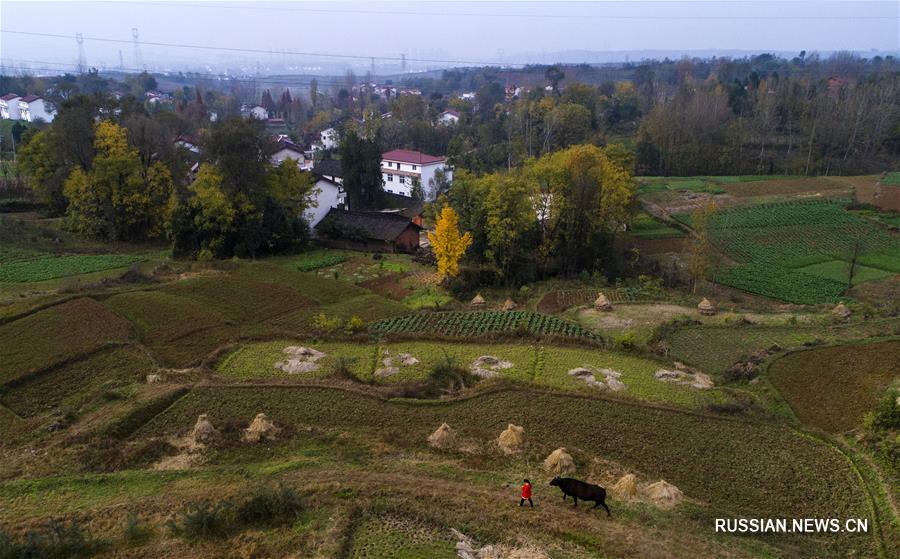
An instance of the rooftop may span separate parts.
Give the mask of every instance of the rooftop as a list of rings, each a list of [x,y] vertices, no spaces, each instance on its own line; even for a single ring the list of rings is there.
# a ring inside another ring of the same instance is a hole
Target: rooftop
[[[27,95],[20,100],[27,103],[30,103],[37,100],[42,99],[42,97],[37,95]]]
[[[5,101],[9,101],[21,97],[17,94],[11,93],[4,95],[0,98],[1,99]]]
[[[404,163],[425,165],[430,164],[444,162],[446,157],[435,156],[411,150],[396,149],[382,154],[382,159],[385,160],[395,161]]]
[[[343,173],[341,163],[339,160],[327,159],[315,163],[312,169],[313,173],[322,176],[327,176],[343,178]]]
[[[394,241],[410,226],[420,228],[407,217],[391,213],[351,211],[331,208],[324,218],[316,225],[316,229],[332,227],[336,224],[338,228],[361,232],[366,238],[387,241]]]

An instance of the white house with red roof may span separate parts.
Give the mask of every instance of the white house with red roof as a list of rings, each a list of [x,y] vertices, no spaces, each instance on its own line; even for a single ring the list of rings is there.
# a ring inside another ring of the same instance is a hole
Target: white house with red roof
[[[12,120],[20,120],[19,106],[18,102],[21,98],[18,94],[10,93],[0,97],[0,118]]]
[[[33,95],[28,95],[18,100],[20,119],[30,122],[33,122],[39,119],[45,122],[52,122],[55,112],[47,106],[46,102],[41,96]]]
[[[390,193],[410,196],[414,185],[417,181],[426,193],[434,188],[435,173],[441,169],[444,173],[448,183],[452,181],[452,168],[447,165],[445,157],[430,155],[411,150],[397,149],[382,154],[382,167],[384,190]]]

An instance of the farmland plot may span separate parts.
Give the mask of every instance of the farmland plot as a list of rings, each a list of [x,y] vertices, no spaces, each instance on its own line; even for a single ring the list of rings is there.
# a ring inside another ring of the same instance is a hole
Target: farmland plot
[[[138,436],[171,435],[187,431],[200,413],[208,413],[213,422],[244,421],[262,411],[281,425],[314,425],[338,430],[353,429],[377,438],[378,433],[394,432],[397,441],[415,447],[424,447],[427,435],[445,421],[462,436],[488,440],[496,437],[499,427],[510,422],[524,426],[535,459],[558,447],[576,448],[595,456],[616,461],[653,479],[667,479],[709,509],[709,515],[721,514],[772,517],[866,517],[868,513],[865,494],[847,459],[828,444],[773,423],[733,420],[622,403],[606,399],[585,398],[517,390],[496,392],[459,400],[423,405],[397,401],[387,401],[358,393],[322,387],[251,386],[245,387],[199,387],[143,427]],[[817,554],[845,555],[853,550],[862,557],[874,554],[874,543],[869,534],[822,536],[816,544],[824,547]],[[353,413],[334,413],[338,409]]]
[[[129,254],[57,255],[28,250],[12,249],[0,249],[0,282],[20,283],[27,282],[38,282],[52,279],[126,267],[137,262],[146,260],[145,256]]]
[[[710,223],[712,241],[739,264],[717,272],[715,278],[718,282],[750,292],[794,303],[811,304],[835,302],[847,287],[850,261],[855,253],[859,264],[854,282],[883,278],[900,272],[900,240],[883,227],[850,213],[837,201],[775,203],[723,210],[714,215]],[[688,223],[690,218],[678,216]]]
[[[622,375],[618,379],[626,385],[621,394],[650,401],[665,402],[694,407],[721,400],[721,394],[715,390],[698,390],[657,380],[653,373],[667,365],[650,359],[602,350],[517,344],[468,344],[413,341],[381,344],[359,344],[335,342],[305,343],[282,341],[251,343],[242,346],[224,358],[216,369],[224,376],[241,379],[301,379],[329,375],[338,363],[348,366],[358,378],[384,384],[425,379],[434,365],[448,357],[467,368],[481,356],[492,356],[508,364],[494,371],[497,378],[570,391],[596,394],[601,390],[568,373],[575,368],[586,368],[597,371],[596,376],[602,381],[601,370],[611,370]],[[274,365],[286,359],[285,348],[304,344],[326,355],[316,362],[317,369],[308,373],[288,374]],[[413,356],[417,362],[413,364],[403,364],[403,355]]]
[[[553,316],[527,311],[474,311],[470,312],[443,312],[412,314],[379,321],[370,325],[371,332],[377,335],[404,334],[418,334],[465,338],[475,337],[480,335],[525,332],[535,336],[555,336],[577,338],[592,341],[597,339],[596,335],[579,325]]]

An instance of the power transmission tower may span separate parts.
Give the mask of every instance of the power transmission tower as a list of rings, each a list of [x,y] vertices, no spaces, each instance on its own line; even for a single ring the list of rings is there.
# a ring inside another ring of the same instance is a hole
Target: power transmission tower
[[[86,70],[87,63],[86,62],[86,56],[83,44],[83,37],[81,32],[76,33],[76,41],[78,45],[78,55],[77,70],[79,74],[83,74]]]
[[[407,66],[406,61],[406,55],[405,53],[401,53],[401,64],[402,72],[405,73],[406,71]]]
[[[124,71],[125,67],[124,60],[122,50],[120,49],[118,50],[119,60],[119,69]]]
[[[133,49],[134,65],[136,69],[140,69],[144,70],[147,68],[144,67],[140,48],[139,37],[139,33],[138,28],[132,28],[133,45]]]

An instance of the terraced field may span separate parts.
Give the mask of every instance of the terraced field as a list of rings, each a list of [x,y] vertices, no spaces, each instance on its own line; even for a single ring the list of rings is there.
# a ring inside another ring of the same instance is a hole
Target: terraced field
[[[563,320],[553,316],[527,311],[474,311],[470,312],[442,312],[413,314],[384,320],[373,323],[370,327],[372,333],[378,335],[405,334],[435,335],[462,338],[476,337],[481,335],[525,332],[535,336],[557,336],[571,338],[580,338],[587,341],[593,341],[598,338],[595,334],[575,323]]]
[[[721,513],[768,517],[866,517],[868,508],[857,478],[846,459],[831,446],[775,424],[731,420],[618,403],[614,401],[517,391],[501,391],[457,401],[423,404],[386,401],[358,393],[319,387],[251,386],[197,388],[143,428],[139,435],[169,435],[187,431],[200,413],[207,413],[217,423],[245,420],[262,411],[282,425],[309,426],[326,424],[335,429],[350,429],[376,437],[385,434],[406,445],[419,448],[436,426],[446,421],[463,436],[489,440],[509,421],[524,426],[531,445],[529,452],[539,456],[561,445],[616,461],[654,477],[669,480],[693,498],[709,505],[711,514]],[[834,553],[847,553],[851,547],[864,555],[875,553],[868,535],[830,537],[820,542]],[[334,414],[335,409],[353,410],[349,413]]]
[[[874,408],[875,404],[883,395],[892,382],[900,380],[900,370],[896,367],[900,360],[900,340],[868,344],[853,344],[814,349],[792,353],[777,360],[769,368],[769,377],[802,422],[828,432],[836,433],[858,428],[862,423],[863,415]]]
[[[127,340],[131,334],[131,325],[96,301],[86,298],[80,298],[35,313],[15,321],[0,325],[0,383],[6,383],[26,375],[30,372],[51,366],[68,359],[95,351],[109,344]]]
[[[739,264],[719,271],[714,277],[717,282],[750,292],[794,303],[807,304],[835,302],[846,289],[849,277],[849,262],[857,253],[859,267],[853,283],[892,276],[900,272],[900,240],[879,224],[859,217],[845,210],[841,203],[830,201],[785,202],[727,209],[715,213],[709,225],[713,242]],[[683,221],[690,222],[689,216],[679,216]]]
[[[496,369],[496,378],[570,391],[596,394],[599,390],[568,374],[570,370],[577,368],[610,369],[622,373],[620,379],[626,386],[620,395],[656,402],[663,402],[694,407],[724,400],[717,390],[701,390],[657,380],[653,374],[667,364],[648,359],[609,351],[562,347],[554,347],[520,344],[465,344],[422,342],[399,342],[384,344],[357,344],[334,342],[312,343],[308,346],[327,355],[317,362],[319,368],[314,372],[289,374],[274,366],[285,359],[284,348],[298,345],[297,341],[284,340],[244,345],[224,358],[216,369],[224,376],[244,380],[273,378],[298,381],[312,377],[331,375],[337,362],[348,365],[358,378],[382,384],[388,384],[425,379],[434,365],[449,356],[461,365],[468,367],[480,356],[492,356],[509,363],[509,367]],[[401,354],[409,354],[419,362],[411,365],[402,364]],[[388,365],[397,369],[385,375],[384,370]],[[597,372],[598,380],[604,379]]]
[[[0,248],[0,282],[36,282],[94,272],[125,267],[147,259],[146,256],[130,254],[102,254],[98,255],[78,254],[58,255],[23,249]]]

